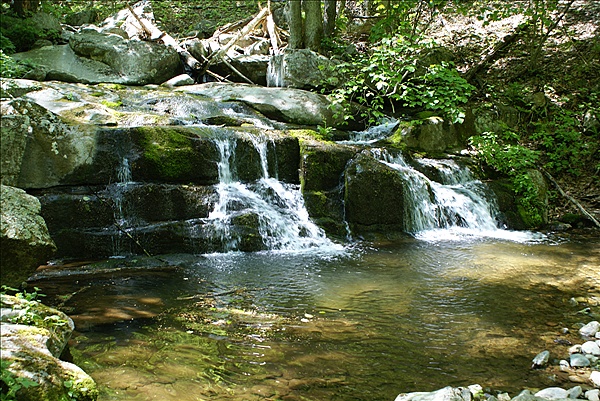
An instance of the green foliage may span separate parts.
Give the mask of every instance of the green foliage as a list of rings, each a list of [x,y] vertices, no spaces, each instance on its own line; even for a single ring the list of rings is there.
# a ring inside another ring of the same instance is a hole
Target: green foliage
[[[10,56],[6,54],[0,49],[0,77],[5,78],[21,78],[29,71],[33,68],[33,65],[27,62],[23,62],[15,60]]]
[[[5,360],[0,360],[0,401],[17,401],[17,392],[22,388],[26,388],[39,385],[39,384],[26,378],[18,377],[8,369],[11,366],[12,362]]]
[[[571,111],[561,109],[548,120],[533,123],[534,131],[531,135],[531,139],[543,153],[544,168],[555,173],[568,173],[575,176],[579,176],[587,158],[591,155],[590,144],[583,138],[580,127],[581,125],[575,113]]]
[[[515,193],[518,197],[519,204],[530,214],[537,215],[540,205],[539,195],[535,184],[530,174],[530,170],[535,169],[539,160],[540,156],[539,152],[528,148],[519,143],[520,138],[518,134],[509,130],[505,130],[501,135],[491,132],[486,132],[479,136],[475,136],[470,139],[470,144],[477,152],[477,157],[491,167],[502,173],[507,175],[511,178]],[[535,220],[542,220],[538,218]]]
[[[35,287],[33,292],[19,291],[17,289],[9,287],[3,285],[0,294],[5,294],[8,292],[14,293],[14,296],[21,301],[18,305],[15,305],[15,309],[19,311],[16,315],[8,318],[9,323],[29,325],[46,328],[50,328],[64,325],[68,323],[57,315],[43,316],[39,315],[38,308],[40,304],[38,299],[46,295],[38,293],[39,288]]]
[[[471,93],[475,88],[459,75],[452,63],[443,61],[427,64],[428,54],[435,52],[433,42],[413,43],[401,34],[382,39],[373,46],[371,52],[360,56],[356,61],[344,63],[335,68],[341,69],[344,76],[351,77],[342,86],[334,90],[330,97],[332,101],[347,110],[351,102],[357,102],[367,108],[361,117],[367,117],[372,123],[384,116],[384,107],[389,104],[393,107],[398,104],[403,107],[436,111],[453,122],[462,122],[464,118],[464,111],[461,107],[468,99]]]
[[[20,52],[29,50],[36,40],[44,37],[44,33],[38,28],[32,20],[19,18],[8,15],[2,15],[0,22],[0,34],[4,37],[2,50],[8,53],[13,52]],[[8,45],[7,38],[12,44],[12,46]]]

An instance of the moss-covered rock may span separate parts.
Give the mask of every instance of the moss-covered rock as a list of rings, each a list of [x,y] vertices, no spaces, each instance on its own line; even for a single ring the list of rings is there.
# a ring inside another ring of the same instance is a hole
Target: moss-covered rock
[[[542,174],[535,170],[531,170],[529,174],[535,189],[536,197],[527,202],[520,196],[516,194],[513,182],[508,178],[494,179],[487,184],[493,192],[498,202],[498,207],[501,212],[500,220],[510,229],[523,230],[539,228],[545,226],[548,222],[548,197],[547,193],[548,189],[547,184]]]
[[[2,249],[0,261],[2,268],[1,281],[3,285],[17,286],[27,279],[32,272],[41,264],[47,261],[56,251],[56,247],[48,231],[45,221],[40,215],[41,206],[39,200],[20,189],[3,185],[0,185],[1,221],[0,248]]]
[[[219,159],[219,153],[213,141],[214,132],[197,127],[139,127],[131,129],[131,134],[134,145],[139,150],[139,157],[133,162],[132,169],[134,179],[145,181],[178,182],[204,184],[213,184],[218,182],[218,174],[217,163]]]
[[[345,190],[344,199],[346,219],[353,231],[375,231],[379,230],[400,231],[404,229],[404,202],[403,198],[405,189],[403,180],[397,171],[374,159],[369,154],[361,153],[349,163],[345,175]]]
[[[338,187],[342,184],[342,176],[348,162],[351,159],[356,155],[357,150],[352,147],[329,142],[310,140],[303,140],[301,143],[300,155],[301,153],[301,182],[303,191],[327,191],[332,190]]]
[[[0,325],[2,336],[2,350],[1,355],[3,366],[6,370],[3,374],[8,374],[18,381],[28,380],[34,384],[17,390],[17,399],[24,401],[57,401],[70,400],[95,401],[99,394],[94,380],[75,364],[58,359],[65,349],[74,329],[73,321],[63,313],[34,301],[2,294],[0,298],[3,313]]]

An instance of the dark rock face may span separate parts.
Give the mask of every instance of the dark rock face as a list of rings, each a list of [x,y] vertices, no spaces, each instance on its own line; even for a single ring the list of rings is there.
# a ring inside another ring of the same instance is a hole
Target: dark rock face
[[[351,161],[346,171],[345,180],[345,201],[346,219],[352,228],[359,231],[402,231],[404,223],[404,186],[403,179],[396,171],[366,155],[362,154]]]
[[[2,274],[2,284],[10,286],[18,286],[29,277],[34,270],[41,264],[49,260],[57,249],[49,233],[43,218],[39,215],[41,207],[39,200],[32,196],[27,194],[22,189],[1,185],[1,217],[2,223],[0,239]]]

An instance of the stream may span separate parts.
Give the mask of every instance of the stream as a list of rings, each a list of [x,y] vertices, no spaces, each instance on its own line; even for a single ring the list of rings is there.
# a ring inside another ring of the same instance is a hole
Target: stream
[[[466,237],[453,240],[420,239],[410,235],[389,239],[301,251],[234,252],[204,255],[162,255],[159,260],[142,257],[116,258],[92,264],[62,266],[69,274],[40,273],[32,284],[48,295],[46,302],[67,312],[77,324],[70,348],[75,362],[96,380],[101,391],[99,401],[118,400],[392,400],[401,392],[434,390],[448,385],[464,386],[476,383],[514,395],[523,389],[557,385],[545,370],[531,370],[531,359],[545,348],[558,360],[568,355],[567,346],[556,343],[557,338],[578,342],[577,323],[587,323],[592,317],[576,313],[583,308],[569,302],[575,296],[600,297],[600,240],[596,238],[553,238],[514,241],[502,239]],[[565,326],[572,334],[560,333]]]

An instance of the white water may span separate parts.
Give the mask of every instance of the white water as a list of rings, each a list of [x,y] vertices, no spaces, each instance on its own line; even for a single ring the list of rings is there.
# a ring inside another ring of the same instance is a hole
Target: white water
[[[258,230],[262,243],[267,250],[300,252],[308,250],[326,250],[341,251],[343,247],[332,243],[326,236],[323,230],[310,221],[299,186],[283,183],[276,179],[269,177],[267,158],[267,139],[255,135],[251,140],[260,155],[262,176],[258,181],[248,184],[238,181],[234,169],[235,139],[231,138],[215,140],[221,157],[218,166],[220,183],[216,186],[219,199],[206,221],[207,226],[211,228],[213,233],[220,238],[226,251],[238,251],[243,238],[235,226],[236,219],[245,218],[250,220],[254,217],[258,222]]]
[[[404,211],[406,221],[405,231],[414,234],[417,238],[431,241],[461,239],[468,237],[488,237],[521,242],[539,239],[540,235],[529,232],[518,232],[500,229],[498,219],[499,211],[494,198],[488,195],[484,184],[474,178],[468,168],[460,166],[451,160],[421,159],[417,162],[426,167],[434,168],[439,174],[441,183],[434,181],[408,164],[401,155],[392,156],[386,151],[376,149],[372,152],[386,165],[398,171],[404,179],[406,192]]]
[[[123,157],[116,173],[118,182],[111,186],[110,191],[115,204],[114,213],[114,219],[119,228],[116,235],[113,238],[113,256],[118,257],[131,252],[126,248],[130,243],[129,238],[124,238],[125,234],[123,231],[132,226],[132,222],[124,200],[124,195],[128,189],[128,187],[132,182],[132,173],[128,157]]]
[[[354,131],[350,132],[350,139],[346,141],[342,141],[340,143],[369,145],[386,138],[390,136],[399,123],[397,119],[388,119],[383,121],[379,124],[371,127],[363,131]]]

